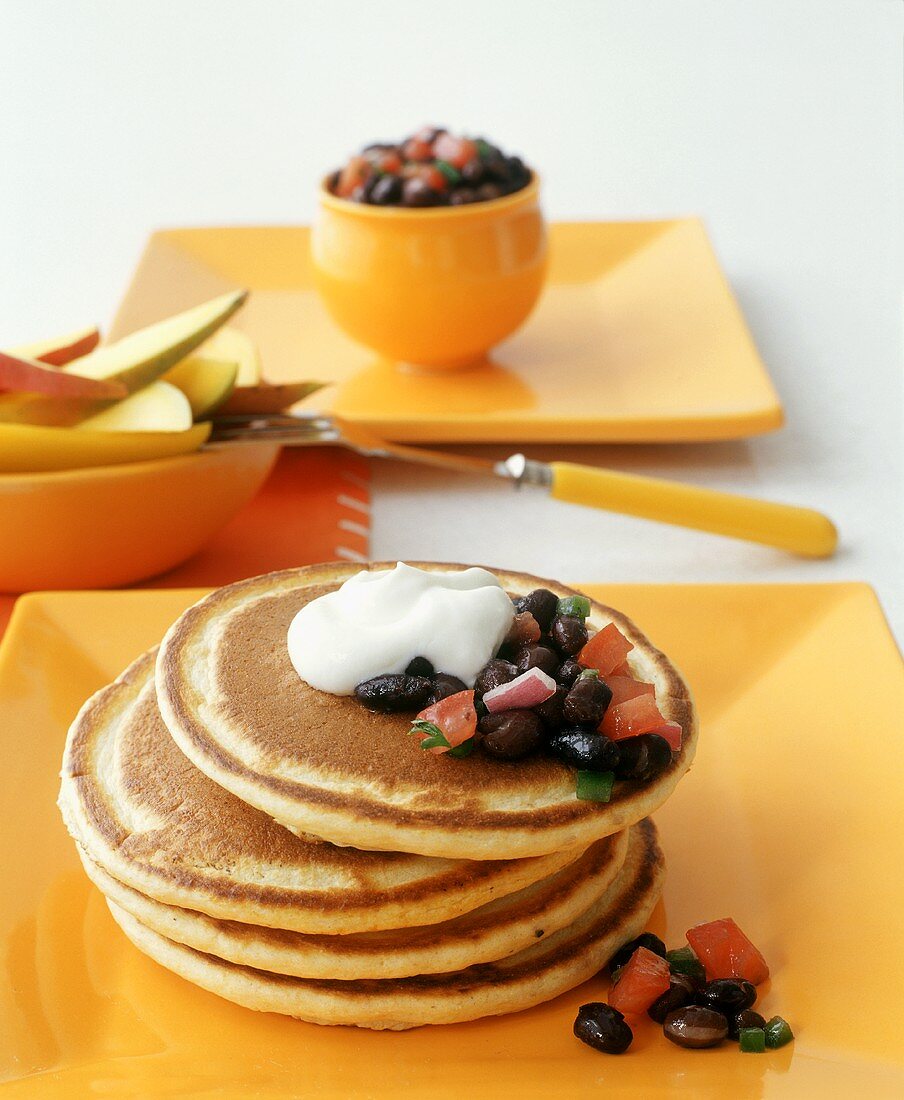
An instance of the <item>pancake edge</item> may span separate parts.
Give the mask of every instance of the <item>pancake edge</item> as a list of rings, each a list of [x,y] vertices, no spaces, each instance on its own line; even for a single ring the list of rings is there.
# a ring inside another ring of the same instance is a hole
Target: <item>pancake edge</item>
[[[147,928],[113,902],[107,902],[114,919],[136,948],[179,976],[212,993],[252,1010],[279,1013],[317,1024],[355,1026],[378,1030],[404,1030],[424,1025],[449,1024],[520,1011],[556,997],[598,973],[617,949],[643,931],[661,893],[665,871],[653,824],[646,819],[635,828],[640,855],[629,850],[630,879],[625,869],[609,889],[612,903],[577,939],[567,940],[568,927],[541,945],[549,958],[540,957],[540,965],[532,966],[531,948],[508,960],[451,973],[395,980],[354,982],[314,981],[273,974],[231,964],[173,942]],[[509,969],[509,973],[495,973],[499,966]],[[565,941],[562,946],[553,944],[557,937]]]

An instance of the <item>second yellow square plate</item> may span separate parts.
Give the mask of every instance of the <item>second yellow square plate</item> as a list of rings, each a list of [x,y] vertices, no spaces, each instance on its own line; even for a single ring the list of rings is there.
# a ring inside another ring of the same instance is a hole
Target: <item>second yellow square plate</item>
[[[672,442],[738,438],[772,430],[782,425],[782,407],[700,220],[688,218],[662,221],[561,223],[551,225],[549,281],[537,310],[522,330],[495,350],[492,361],[473,369],[441,373],[415,371],[381,360],[349,339],[330,320],[313,287],[307,227],[194,228],[160,231],[152,236],[114,323],[114,338],[239,285],[250,289],[253,296],[235,322],[259,343],[267,379],[276,382],[311,376],[335,384],[308,403],[370,426],[388,438],[410,442]]]
[[[638,1024],[632,1050],[617,1058],[596,1053],[572,1037],[577,1006],[607,996],[602,976],[525,1013],[397,1033],[313,1025],[240,1008],[180,979],[139,953],[116,928],[99,892],[88,883],[55,805],[65,731],[82,701],[160,637],[197,591],[35,594],[20,600],[0,651],[0,1080],[2,1100],[65,1100],[88,1097],[316,1097],[320,1100],[474,1100],[580,1098],[753,1100],[758,1097],[881,1100],[904,1097],[904,1049],[899,1018],[904,981],[900,738],[904,691],[901,663],[873,593],[863,585],[611,586],[587,590],[631,615],[684,671],[700,705],[701,737],[695,766],[657,816],[668,869],[666,887],[650,928],[677,947],[693,923],[731,915],[762,949],[773,971],[760,993],[762,1012],[787,1016],[798,1036],[791,1046],[760,1055],[739,1053],[736,1043],[698,1052],[676,1048],[649,1021]]]

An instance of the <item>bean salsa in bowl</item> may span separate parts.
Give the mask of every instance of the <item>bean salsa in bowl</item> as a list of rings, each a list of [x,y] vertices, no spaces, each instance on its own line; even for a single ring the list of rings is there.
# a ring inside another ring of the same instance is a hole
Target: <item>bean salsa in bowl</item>
[[[443,128],[425,127],[398,143],[372,143],[329,176],[326,186],[333,195],[354,202],[376,205],[415,208],[464,205],[495,200],[525,188],[533,176],[520,157],[508,155],[483,137],[473,138],[453,134]]]
[[[484,364],[493,348],[523,324],[540,298],[547,267],[547,233],[539,202],[539,177],[524,162],[486,139],[458,135],[431,126],[397,143],[372,143],[321,181],[317,216],[311,233],[311,257],[316,288],[332,318],[346,334],[387,361],[431,369],[456,369]]]

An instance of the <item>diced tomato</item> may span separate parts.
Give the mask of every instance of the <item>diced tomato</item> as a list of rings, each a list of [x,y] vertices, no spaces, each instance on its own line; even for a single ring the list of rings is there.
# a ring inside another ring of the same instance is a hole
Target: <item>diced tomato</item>
[[[370,163],[365,156],[352,156],[342,170],[334,192],[341,197],[348,197],[359,186],[363,185],[371,171]]]
[[[763,956],[731,917],[696,925],[687,932],[687,941],[704,966],[707,979],[730,978],[744,979],[756,985],[761,983],[769,977],[769,969]]]
[[[578,653],[577,662],[583,667],[597,669],[603,678],[607,678],[616,668],[624,663],[629,652],[634,648],[632,643],[628,641],[614,623],[610,623],[595,634]]]
[[[406,160],[415,161],[430,161],[433,157],[433,148],[430,142],[420,137],[416,136],[407,141],[403,147],[403,155]]]
[[[436,192],[441,193],[447,190],[449,186],[449,182],[447,178],[439,169],[432,165],[425,164],[418,165],[413,175],[423,180],[426,185]]]
[[[634,678],[634,674],[629,666],[627,660],[612,670],[610,675],[628,677]]]
[[[610,990],[608,1003],[614,1008],[626,1015],[638,1015],[647,1011],[654,1001],[670,988],[670,971],[668,961],[641,945],[635,950],[627,964],[623,967]]]
[[[399,173],[402,167],[402,159],[396,151],[392,150],[383,150],[374,152],[371,156],[371,162],[375,169],[383,173],[390,174],[395,174]]]
[[[614,706],[610,705],[599,727],[599,731],[614,740],[618,740],[650,732],[664,726],[666,721],[658,708],[653,695],[643,694]]]
[[[542,632],[539,625],[533,615],[526,611],[515,615],[510,629],[505,639],[506,644],[516,647],[533,644],[539,641]]]
[[[458,169],[477,156],[478,152],[476,143],[467,138],[456,136],[445,132],[438,135],[433,143],[432,150],[434,156],[438,159],[444,160]]]
[[[682,728],[679,723],[671,721],[661,726],[646,732],[660,736],[666,740],[674,752],[680,751],[683,733]]]
[[[448,747],[444,746],[437,746],[429,750],[435,754],[442,754],[459,745],[475,735],[477,724],[477,716],[475,707],[473,690],[466,690],[447,697],[427,707],[417,715],[417,720],[424,720],[433,724],[439,728],[449,743]],[[419,740],[424,741],[430,734],[419,731]]]
[[[655,690],[653,685],[636,680],[632,677],[612,674],[605,677],[605,681],[612,692],[612,698],[609,706],[617,706],[624,702],[645,694],[654,695]]]

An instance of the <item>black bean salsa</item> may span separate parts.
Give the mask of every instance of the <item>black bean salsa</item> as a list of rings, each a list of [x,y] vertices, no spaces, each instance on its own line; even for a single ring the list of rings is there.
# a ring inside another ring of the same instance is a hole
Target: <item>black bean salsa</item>
[[[334,195],[355,202],[384,206],[423,207],[454,206],[496,199],[524,188],[531,179],[531,173],[519,157],[505,155],[499,147],[482,138],[472,138],[454,135],[444,128],[425,127],[399,143],[375,143],[367,146],[328,178],[328,188]]]
[[[768,1020],[754,1008],[757,998],[757,986],[769,977],[769,969],[761,954],[730,917],[694,926],[687,934],[688,944],[670,952],[659,937],[648,932],[623,945],[608,962],[612,982],[608,1002],[596,1001],[581,1005],[573,1026],[574,1035],[593,1049],[610,1054],[622,1054],[631,1046],[635,1029],[645,1015],[661,1026],[665,1037],[680,1048],[697,1049],[713,1047],[728,1039],[736,1041],[742,1053],[761,1053],[788,1045],[794,1038],[790,1025],[779,1015]]]
[[[385,712],[417,712],[410,732],[418,738],[422,750],[462,757],[476,750],[500,761],[516,761],[542,752],[576,769],[576,796],[584,801],[609,802],[616,780],[647,783],[666,771],[681,745],[682,728],[662,715],[656,703],[654,686],[636,679],[627,661],[633,645],[613,622],[593,634],[587,626],[591,602],[584,596],[559,597],[543,587],[513,600],[515,612],[512,628],[495,656],[479,671],[472,689],[456,677],[437,670],[423,657],[414,658],[403,673],[380,675],[356,685],[355,696],[369,709]]]

